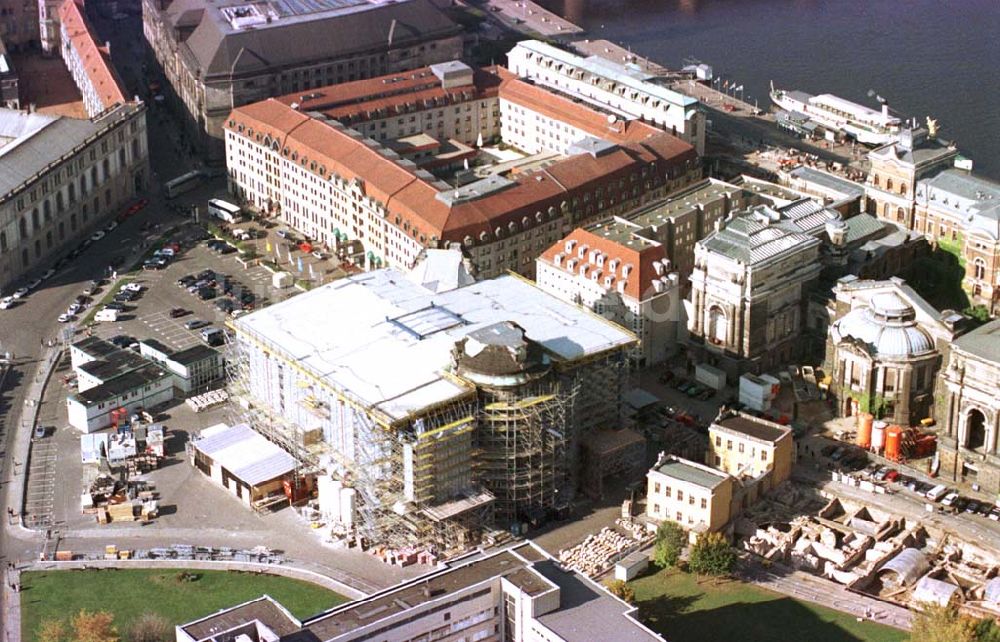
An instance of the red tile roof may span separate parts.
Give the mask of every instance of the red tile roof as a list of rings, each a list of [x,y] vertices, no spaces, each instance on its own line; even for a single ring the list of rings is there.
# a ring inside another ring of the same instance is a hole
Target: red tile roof
[[[344,122],[363,122],[379,117],[374,114],[381,109],[388,110],[388,116],[396,114],[396,107],[403,109],[408,104],[420,109],[427,109],[426,100],[438,104],[453,104],[496,97],[503,78],[510,75],[505,69],[498,67],[474,69],[472,84],[443,88],[440,80],[431,72],[430,67],[424,67],[408,72],[339,84],[293,93],[276,99],[286,105],[296,104],[299,111],[306,112],[315,111]]]
[[[101,45],[86,16],[83,0],[66,0],[59,6],[59,17],[68,34],[73,47],[78,54],[84,69],[101,102],[103,108],[106,109],[118,103],[127,102],[124,87],[111,62],[109,49],[105,46]]]
[[[554,266],[556,255],[563,254],[560,269],[580,275],[580,265],[586,265],[588,279],[595,271],[600,270],[598,282],[603,288],[606,275],[613,278],[610,289],[617,291],[621,282],[625,281],[624,294],[638,300],[643,300],[654,295],[653,282],[665,276],[665,272],[657,273],[654,263],[667,259],[665,249],[662,245],[641,241],[642,247],[632,247],[592,233],[582,228],[577,228],[564,238],[550,247],[540,256],[540,260]],[[592,260],[592,254],[596,249],[603,257],[603,266]],[[570,258],[576,261],[572,270],[567,270],[567,262]],[[567,253],[566,246],[568,241],[574,242],[572,250]],[[587,248],[583,258],[579,257],[580,248]],[[631,266],[626,277],[625,272],[626,266]],[[616,261],[615,268],[611,269],[612,261]]]
[[[416,171],[386,158],[349,128],[315,119],[303,112],[321,110],[327,113],[344,113],[334,102],[368,96],[386,86],[379,78],[312,91],[323,95],[301,101],[301,94],[271,99],[233,109],[225,128],[240,135],[263,141],[269,136],[283,155],[290,158],[294,155],[313,172],[329,179],[331,171],[347,180],[362,179],[366,193],[385,205],[390,223],[408,221],[415,237],[457,241],[506,228],[513,222],[519,225],[526,216],[532,226],[538,213],[556,207],[579,191],[633,176],[642,166],[657,163],[656,174],[662,177],[669,169],[697,159],[694,148],[672,135],[642,123],[632,123],[618,132],[607,132],[607,117],[576,104],[555,116],[572,118],[573,125],[620,143],[618,148],[595,157],[585,153],[563,159],[542,170],[511,176],[517,184],[503,191],[450,206],[436,197],[440,189],[416,175]],[[545,109],[545,96],[556,97],[520,81],[511,89],[524,104]],[[514,76],[499,68],[476,72],[492,92],[489,77],[505,81],[498,91],[504,91]],[[404,92],[376,99],[387,106],[412,102],[414,95]],[[404,87],[418,87],[428,79],[419,77],[398,81]],[[350,112],[359,113],[353,107],[370,104],[365,101],[351,104]],[[302,101],[296,110],[290,104]]]

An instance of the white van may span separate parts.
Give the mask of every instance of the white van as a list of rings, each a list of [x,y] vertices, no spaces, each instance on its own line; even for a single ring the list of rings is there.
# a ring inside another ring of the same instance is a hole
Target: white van
[[[936,502],[938,501],[948,493],[948,487],[944,485],[937,485],[926,493],[926,497],[930,500]]]
[[[118,311],[113,309],[102,309],[95,314],[94,320],[98,322],[116,322],[118,319]]]

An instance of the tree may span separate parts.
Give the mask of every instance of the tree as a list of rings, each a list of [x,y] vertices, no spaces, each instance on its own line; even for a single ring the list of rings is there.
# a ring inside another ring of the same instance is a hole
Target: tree
[[[689,556],[689,568],[696,574],[719,576],[725,575],[731,572],[736,562],[736,556],[735,552],[726,539],[721,533],[713,532],[701,534],[691,548]]]
[[[633,588],[624,581],[615,579],[607,582],[606,587],[610,593],[630,604],[635,604],[635,593]]]
[[[74,634],[74,642],[120,642],[117,630],[113,623],[113,615],[107,611],[91,612],[81,610],[72,619],[72,626]]]
[[[996,639],[996,627],[989,622],[961,614],[956,606],[952,604],[945,606],[934,604],[925,604],[923,610],[914,617],[910,642],[992,642]]]
[[[68,642],[68,633],[65,621],[56,619],[45,619],[37,630],[35,638],[36,642]]]
[[[654,563],[661,568],[676,565],[687,541],[687,536],[681,527],[676,522],[665,521],[657,528],[654,552]]]
[[[129,627],[127,638],[128,642],[169,642],[173,637],[173,630],[169,622],[164,617],[159,614],[150,612],[145,612]]]

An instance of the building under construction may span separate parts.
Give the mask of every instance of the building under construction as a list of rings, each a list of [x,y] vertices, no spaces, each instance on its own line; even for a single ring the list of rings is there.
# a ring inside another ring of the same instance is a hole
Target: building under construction
[[[242,419],[295,455],[304,467],[318,473],[319,508],[335,531],[352,540],[395,547],[428,546],[444,551],[475,543],[485,527],[509,528],[543,519],[551,510],[571,501],[584,479],[580,467],[582,442],[588,433],[621,425],[621,401],[627,380],[627,351],[636,339],[629,332],[580,307],[559,300],[517,276],[507,276],[440,292],[395,269],[384,269],[333,282],[235,321],[231,392]]]

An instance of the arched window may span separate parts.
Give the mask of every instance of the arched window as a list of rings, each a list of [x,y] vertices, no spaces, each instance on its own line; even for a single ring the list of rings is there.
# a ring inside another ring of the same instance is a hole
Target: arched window
[[[75,203],[76,199],[76,187],[74,183],[68,183],[68,195],[70,203]]]
[[[883,218],[889,218],[889,211],[890,207],[888,203],[884,203],[883,206]]]
[[[873,176],[873,183],[875,187],[879,187],[880,185],[880,178],[877,174]]]
[[[110,162],[108,158],[105,158],[102,163],[102,167],[103,173],[102,177],[105,182],[110,178],[111,173],[110,168]]]
[[[896,216],[898,221],[902,222],[904,219],[904,215],[905,217],[904,211],[902,207],[898,207],[896,211]]]
[[[27,221],[26,217],[22,217],[19,222],[19,231],[21,240],[26,239],[28,235],[27,228]]]
[[[75,213],[71,213],[70,221],[71,231],[75,231],[77,228],[77,217]],[[84,205],[84,210],[86,210],[86,205]]]
[[[891,192],[893,188],[893,182],[891,178],[888,178],[886,182],[886,190]]]
[[[907,186],[905,183],[901,183],[899,189],[899,193],[904,196],[907,194]]]
[[[90,172],[90,184],[92,187],[98,185],[98,171],[96,166],[92,166]]]
[[[0,251],[7,251],[7,239],[6,232],[0,232]]]
[[[80,177],[80,191],[81,195],[87,195],[87,184],[86,175],[82,174]]]
[[[974,262],[974,275],[977,280],[982,280],[985,278],[985,274],[986,268],[984,259],[978,258]]]
[[[32,212],[32,232],[36,231],[40,228],[39,213],[36,207]],[[48,202],[46,201],[44,206],[48,206]]]
[[[29,264],[29,253],[27,248],[22,249],[22,267],[27,268]]]

